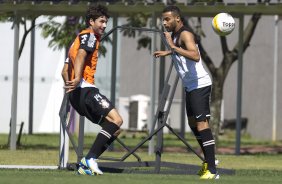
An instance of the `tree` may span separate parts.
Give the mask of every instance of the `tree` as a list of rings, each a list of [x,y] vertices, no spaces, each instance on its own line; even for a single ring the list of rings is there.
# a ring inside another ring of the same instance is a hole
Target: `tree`
[[[225,80],[231,67],[238,59],[239,42],[231,49],[230,49],[227,43],[226,37],[220,37],[221,46],[223,57],[219,66],[217,68],[216,66],[205,49],[201,42],[201,38],[204,36],[204,32],[201,28],[201,17],[198,17],[198,27],[192,27],[187,21],[185,26],[188,26],[196,36],[196,37],[203,61],[206,65],[212,76],[213,80],[212,92],[211,97],[211,119],[213,132],[217,142],[220,128],[220,121],[221,107],[223,96],[223,89]],[[253,14],[246,27],[244,31],[243,42],[243,52],[245,52],[248,47],[253,36],[257,25],[261,17],[260,13]],[[149,16],[142,13],[138,13],[140,14],[135,14],[129,17],[127,25],[133,25],[137,27],[141,27],[145,24],[143,19],[148,19]],[[150,43],[150,37],[146,38],[141,38],[138,42],[139,47],[147,47]],[[203,0],[202,2],[214,3],[215,2],[223,2],[223,0]],[[125,32],[124,35],[126,36],[133,37],[136,35],[131,32]],[[263,2],[270,2],[270,0],[266,0]],[[261,4],[261,0],[257,1]],[[139,19],[135,19],[139,17]]]
[[[213,88],[211,98],[211,112],[212,116],[211,120],[213,123],[213,129],[216,141],[218,138],[220,127],[220,121],[221,107],[223,96],[223,89],[225,80],[231,67],[238,59],[239,44],[239,40],[236,45],[230,50],[227,43],[226,37],[220,37],[221,46],[222,50],[223,57],[220,65],[217,68],[214,63],[204,48],[200,41],[199,43],[199,47],[203,60],[207,66],[212,75],[213,79]],[[243,52],[245,52],[248,47],[253,36],[257,25],[261,17],[260,13],[253,14],[246,27],[244,31],[243,42]],[[267,0],[264,2],[268,2],[271,0]]]
[[[22,52],[25,45],[25,42],[28,35],[36,26],[35,22],[37,17],[29,16],[22,16],[21,18],[20,16],[19,24],[24,26],[24,32],[20,42],[19,53],[19,59],[21,56]],[[14,14],[7,14],[5,15],[1,15],[0,18],[0,22],[14,22],[15,19]],[[31,26],[30,24],[29,28],[27,22],[29,21],[31,22]],[[12,30],[14,26],[14,24],[13,23]]]
[[[35,21],[37,17],[35,16],[22,16],[21,18],[20,16],[19,23],[21,26],[22,24],[24,28],[24,32],[21,40],[20,45],[18,52],[18,62],[20,58],[24,47],[25,46],[25,42],[28,34],[34,29],[36,25],[35,26]],[[14,14],[9,14],[9,13],[7,14],[2,14],[0,17],[0,22],[12,22],[14,23],[12,27],[12,29],[13,29],[15,22],[15,18]],[[11,144],[10,143],[11,132],[11,128],[12,116],[10,119],[10,129],[8,137],[8,141],[7,145]],[[27,22],[30,21],[31,23],[29,27],[27,26]],[[20,144],[18,141],[17,144]],[[20,134],[19,136],[21,136]]]

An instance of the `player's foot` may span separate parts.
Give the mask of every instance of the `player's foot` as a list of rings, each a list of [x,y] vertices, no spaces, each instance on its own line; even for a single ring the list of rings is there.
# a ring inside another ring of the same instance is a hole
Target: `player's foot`
[[[203,173],[200,177],[200,179],[219,179],[219,174],[215,173],[217,174],[212,174],[209,170],[205,170],[207,171]]]
[[[92,171],[84,166],[79,166],[77,173],[80,175],[94,175],[94,173],[92,173]]]
[[[201,174],[202,176],[204,172],[208,169],[208,165],[207,162],[203,162],[202,164],[202,168],[198,171],[197,175],[201,176]],[[219,161],[216,157],[215,159],[215,166],[218,166],[219,162]]]
[[[202,168],[198,171],[197,175],[201,176],[202,175],[207,171],[208,166],[207,162],[203,162],[202,164]]]
[[[85,157],[83,158],[82,159],[80,163],[81,164],[84,166],[88,167],[92,172],[93,173],[98,175],[102,175],[103,173],[98,167],[98,165],[96,161],[98,159],[92,159],[94,158],[86,159]]]

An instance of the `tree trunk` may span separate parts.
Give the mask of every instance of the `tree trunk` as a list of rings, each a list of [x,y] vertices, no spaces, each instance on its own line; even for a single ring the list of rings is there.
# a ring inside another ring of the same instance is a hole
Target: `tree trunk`
[[[218,138],[220,127],[221,107],[223,96],[223,83],[221,80],[217,80],[216,77],[213,81],[211,97],[211,103],[210,107],[211,113],[210,126],[213,132],[215,141],[216,143],[218,142]]]

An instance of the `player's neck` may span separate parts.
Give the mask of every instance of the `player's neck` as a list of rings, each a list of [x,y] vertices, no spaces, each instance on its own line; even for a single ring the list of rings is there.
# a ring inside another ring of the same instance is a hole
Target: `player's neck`
[[[96,32],[95,31],[93,27],[91,26],[90,25],[87,29],[91,30],[91,32],[93,32],[97,38],[101,38],[101,35]]]
[[[176,27],[174,31],[174,33],[176,33],[183,27],[183,23],[179,23]]]

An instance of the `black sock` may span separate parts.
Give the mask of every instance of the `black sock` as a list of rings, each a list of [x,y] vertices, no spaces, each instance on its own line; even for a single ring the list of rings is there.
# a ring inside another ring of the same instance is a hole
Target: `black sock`
[[[199,144],[204,155],[204,159],[206,156],[205,151],[203,147],[203,144],[201,136],[199,132],[196,127],[190,127],[195,137]]]
[[[101,151],[100,155],[97,155],[97,158],[99,158],[99,156],[103,154],[114,141],[114,139],[115,141],[117,137],[116,136],[112,136],[103,147]]]
[[[94,142],[87,155],[86,154],[86,159],[95,158],[97,159],[106,149],[105,150],[105,146],[108,142],[113,136],[113,135],[119,128],[120,127],[115,124],[110,122],[106,122],[102,124],[102,129],[97,136]]]
[[[199,133],[201,136],[203,144],[203,149],[205,150],[206,156],[205,158],[207,163],[208,163],[208,170],[213,174],[217,173],[216,172],[215,161],[215,142],[213,137],[212,132],[210,128],[199,131]]]

